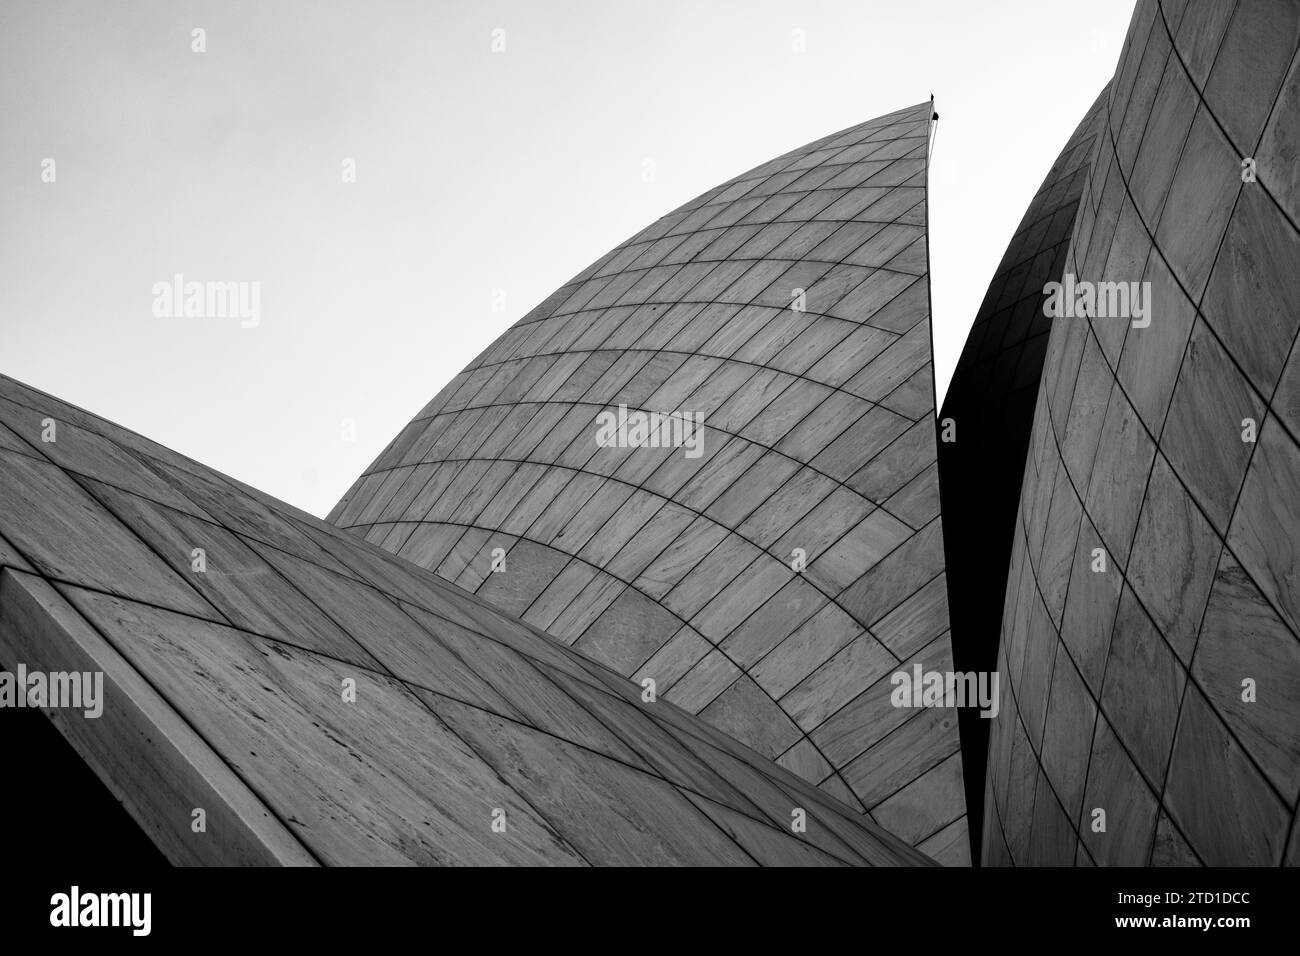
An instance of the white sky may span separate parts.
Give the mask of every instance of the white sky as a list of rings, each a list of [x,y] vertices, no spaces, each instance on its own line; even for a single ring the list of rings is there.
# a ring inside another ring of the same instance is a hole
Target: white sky
[[[818,137],[934,96],[940,119],[931,174],[931,272],[940,399],[989,279],[1025,207],[1075,125],[1115,68],[1133,0],[886,2],[855,0],[611,0],[232,2],[0,0],[0,371],[87,408],[313,513],[324,514],[414,412],[501,332],[584,266],[667,211],[750,167]],[[188,279],[260,282],[261,325],[242,329],[238,319],[155,318],[152,285],[179,272]],[[207,53],[190,51],[194,27],[206,29]],[[341,162],[356,159],[357,183],[341,183]],[[55,159],[56,182],[40,181],[45,158]],[[794,29],[806,31],[807,52],[792,52]],[[505,53],[490,50],[495,28],[505,29]],[[505,311],[492,311],[493,289],[505,290]],[[654,159],[656,180],[642,181],[646,158]],[[355,422],[355,441],[344,441],[344,419]]]

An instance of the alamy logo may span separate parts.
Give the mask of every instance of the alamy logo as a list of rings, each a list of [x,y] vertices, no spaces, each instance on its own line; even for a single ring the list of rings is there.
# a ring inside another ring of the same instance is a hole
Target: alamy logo
[[[19,664],[15,673],[0,670],[0,707],[82,709],[85,717],[91,719],[99,718],[103,711],[103,672],[28,672],[25,665]]]
[[[72,885],[70,893],[59,893],[52,896],[50,922],[52,927],[131,927],[135,937],[148,936],[151,931],[151,893],[95,893],[82,894],[78,886]]]
[[[617,412],[606,410],[597,415],[596,442],[601,447],[680,447],[685,449],[685,458],[698,459],[703,454],[703,413],[679,412],[666,413],[635,411],[629,412],[627,405],[619,404]]]
[[[893,707],[981,707],[980,716],[989,719],[996,717],[999,711],[999,672],[956,672],[924,671],[921,664],[916,663],[910,674],[906,671],[895,672],[891,677],[891,683],[894,687],[890,699]]]
[[[1133,328],[1147,328],[1151,320],[1151,285],[1150,281],[1136,282],[1106,282],[1076,281],[1074,274],[1067,273],[1063,276],[1064,282],[1048,282],[1044,287],[1045,300],[1043,306],[1044,315],[1050,318],[1131,318]]]
[[[183,274],[176,273],[171,282],[161,281],[154,283],[151,290],[154,297],[152,311],[154,316],[160,318],[238,318],[242,328],[256,328],[260,323],[260,281],[185,281]]]

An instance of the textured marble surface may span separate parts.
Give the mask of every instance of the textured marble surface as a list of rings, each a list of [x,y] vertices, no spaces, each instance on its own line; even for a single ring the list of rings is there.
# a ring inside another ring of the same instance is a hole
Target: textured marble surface
[[[628,679],[433,574],[104,420],[0,376],[0,662],[34,671],[103,671],[103,715],[94,719],[56,709],[48,717],[167,858],[177,864],[917,865],[929,858],[791,772],[667,701],[646,702]],[[727,706],[742,716],[754,700],[738,695]],[[806,812],[806,831],[794,832],[792,811]],[[194,809],[206,812],[203,833],[191,828]],[[195,548],[204,550],[204,567],[196,571]],[[52,420],[55,441],[42,440]]]
[[[1042,312],[1044,284],[1060,281],[1106,93],[1102,92],[1063,148],[1025,212],[999,264],[968,334],[939,416],[956,440],[939,442],[938,457],[955,660],[958,670],[984,672],[994,670],[1013,537],[1014,517],[1034,419],[1035,399],[1044,368],[1051,322]],[[960,716],[968,804],[973,819],[981,819],[989,723],[970,711]],[[1046,502],[1057,525],[1069,522],[1069,501],[1063,496]],[[1071,542],[1067,537],[1049,532],[1061,561]]]
[[[779,157],[705,193],[612,250],[514,325],[429,403],[338,503],[329,520],[514,613],[626,676],[651,680],[673,701],[953,863],[966,863],[964,801],[953,797],[952,780],[961,778],[958,726],[907,710],[925,744],[917,760],[868,728],[893,724],[899,715],[879,691],[900,663],[928,646],[936,654],[946,648],[947,614],[935,442],[926,240],[926,166],[932,109],[925,103],[844,130]],[[602,447],[595,441],[597,415],[622,404],[634,411],[703,413],[703,453],[690,459],[681,448]],[[910,643],[897,616],[924,592],[925,613],[938,624]],[[824,749],[821,732],[850,718],[859,743]],[[504,571],[491,571],[492,551],[505,553]],[[806,569],[792,569],[795,548],[806,554]]]
[[[1124,319],[1066,319],[1053,321],[1017,517],[998,660],[1011,694],[991,733],[983,837],[986,862],[1147,865],[1296,864],[1299,844],[1293,837],[1300,786],[1300,585],[1296,542],[1300,540],[1300,445],[1294,404],[1300,312],[1294,153],[1299,120],[1293,95],[1300,70],[1300,8],[1293,4],[1144,2],[1138,4],[1104,110],[1064,268],[1084,280],[1151,282],[1151,325],[1140,329]],[[1257,181],[1241,176],[1243,157],[1258,157]],[[1097,810],[1105,810],[1106,829],[1095,828]]]

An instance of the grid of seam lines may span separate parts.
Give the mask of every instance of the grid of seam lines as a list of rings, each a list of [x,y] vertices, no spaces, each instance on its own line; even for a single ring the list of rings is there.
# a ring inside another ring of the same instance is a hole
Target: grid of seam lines
[[[923,857],[830,798],[675,707],[644,705],[629,682],[424,571],[119,427],[0,376],[0,646],[35,668],[86,651],[107,675],[104,720],[70,722],[64,732],[173,863],[644,865],[870,865],[926,863]],[[190,828],[193,807],[204,808],[209,827],[201,833]],[[807,812],[807,832],[790,830],[794,807]],[[194,547],[204,549],[206,568],[191,564]],[[352,701],[339,694],[347,679],[356,681]],[[55,441],[42,441],[49,420],[57,424]]]
[[[1300,864],[1296,817],[1300,786],[1300,579],[1296,543],[1300,528],[1300,273],[1300,198],[1294,161],[1300,124],[1300,8],[1290,4],[1147,2],[1139,3],[1112,88],[1066,268],[1083,279],[1151,282],[1149,328],[1120,319],[1056,320],[1052,334],[1021,501],[1005,609],[1000,664],[1011,692],[992,733],[984,832],[985,858],[994,863],[1166,865]],[[1110,562],[1106,573],[1091,570],[1098,548]],[[1243,158],[1256,161],[1257,180],[1243,175]],[[1095,827],[1097,809],[1106,811],[1104,831]]]
[[[329,519],[459,585],[630,677],[655,679],[659,693],[849,803],[931,855],[956,863],[967,859],[960,753],[952,713],[890,707],[888,675],[900,668],[951,669],[935,452],[925,224],[925,169],[931,110],[928,102],[831,136],[765,164],[669,214],[588,268],[517,323],[433,399],[341,500]],[[645,411],[702,413],[703,455],[692,460],[679,448],[607,448],[595,443],[597,414],[621,404]],[[794,548],[806,552],[806,571],[791,569]],[[492,572],[494,548],[505,553],[504,571]],[[801,289],[806,309],[791,308]]]
[[[1043,310],[1045,284],[1062,278],[1100,118],[1107,103],[1109,83],[1070,136],[1027,208],[995,272],[959,358],[940,413],[941,427],[952,430],[938,448],[955,666],[962,672],[987,672],[995,669],[1015,518],[1051,324]],[[989,722],[967,711],[960,720],[968,812],[972,819],[982,819]]]

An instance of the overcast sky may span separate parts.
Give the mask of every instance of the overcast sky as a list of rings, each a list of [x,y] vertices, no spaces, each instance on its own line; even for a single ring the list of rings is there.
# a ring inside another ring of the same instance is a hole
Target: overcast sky
[[[323,515],[415,411],[501,332],[590,262],[666,212],[722,181],[815,138],[935,96],[940,118],[931,172],[931,272],[940,398],[983,293],[1021,214],[1065,141],[1114,68],[1132,10],[1132,0],[939,2],[642,0],[140,2],[0,0],[0,371],[78,404],[311,512]],[[260,322],[156,316],[154,286],[178,273],[190,280],[260,283]],[[355,160],[356,182],[343,183],[343,162]],[[206,52],[193,51],[195,28],[203,29]]]

